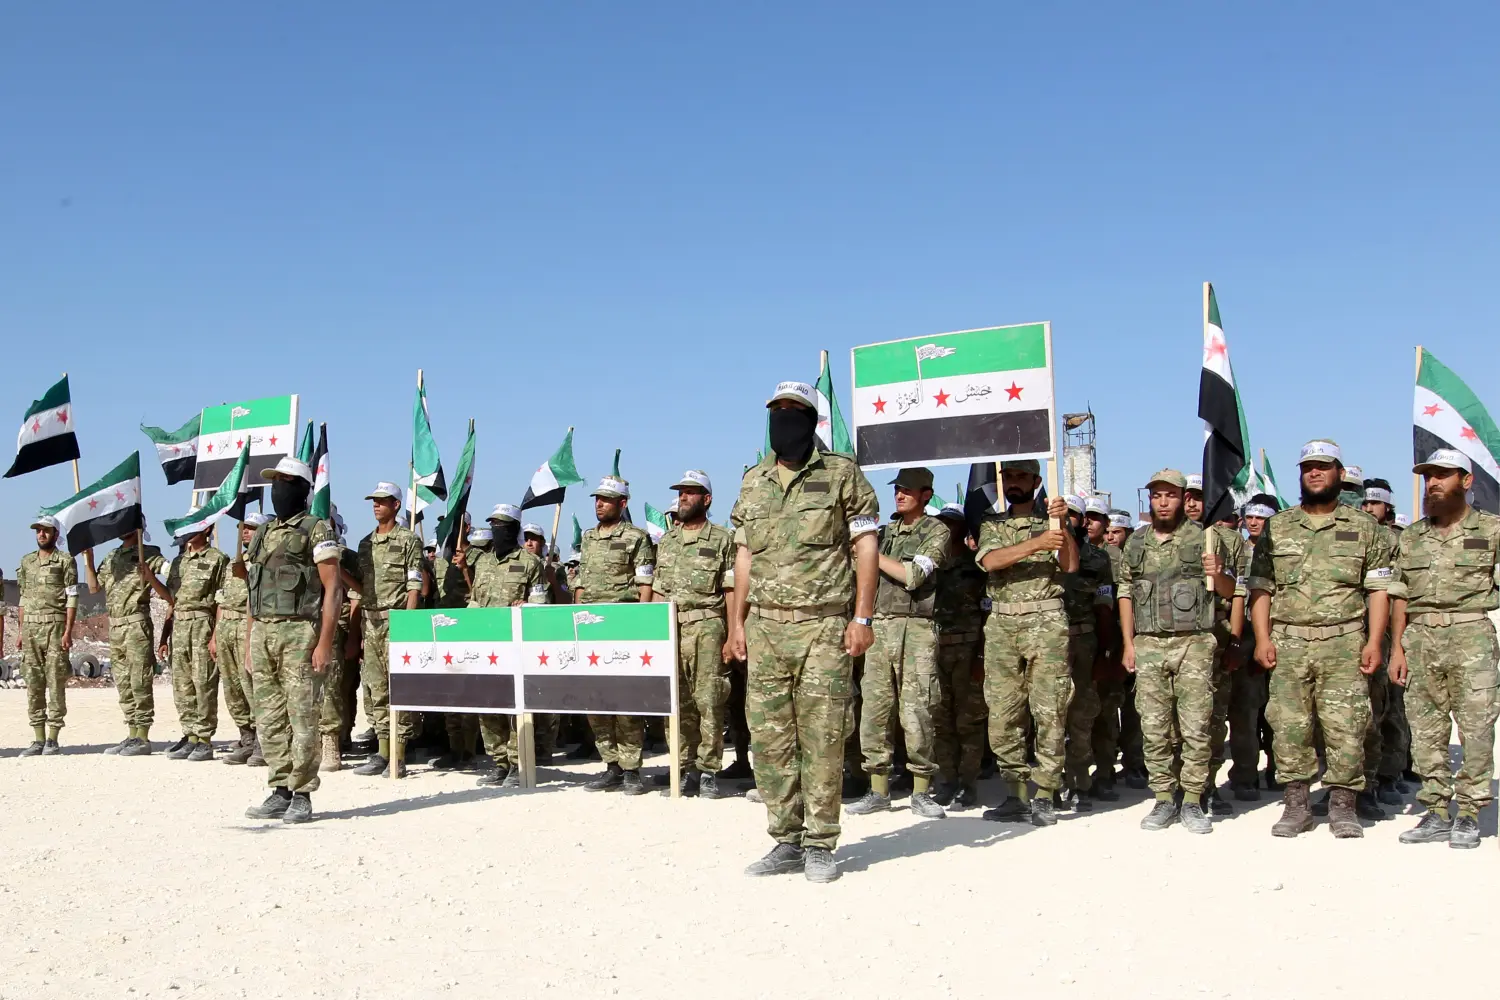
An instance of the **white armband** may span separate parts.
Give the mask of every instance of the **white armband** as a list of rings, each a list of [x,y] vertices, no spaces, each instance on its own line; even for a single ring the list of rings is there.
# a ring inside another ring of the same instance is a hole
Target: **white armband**
[[[851,519],[848,523],[848,527],[851,538],[859,536],[876,530],[878,526],[876,517],[869,515],[862,515]]]

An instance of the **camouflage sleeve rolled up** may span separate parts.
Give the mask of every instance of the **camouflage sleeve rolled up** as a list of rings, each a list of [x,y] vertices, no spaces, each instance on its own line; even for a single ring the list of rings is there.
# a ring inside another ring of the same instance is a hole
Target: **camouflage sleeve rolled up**
[[[1271,520],[1268,520],[1254,545],[1249,562],[1249,569],[1245,585],[1250,592],[1258,591],[1273,594],[1276,588],[1274,567],[1271,555],[1271,538],[1273,531]]]
[[[1366,590],[1372,592],[1385,592],[1388,588],[1393,574],[1394,548],[1394,533],[1376,524],[1368,539],[1366,547],[1364,585]]]
[[[422,568],[424,559],[420,538],[413,532],[408,531],[407,536],[403,540],[402,559],[406,574],[406,591],[411,592],[420,592],[423,584],[423,575]]]
[[[649,535],[640,531],[633,554],[635,571],[634,582],[641,586],[650,586],[654,581],[656,554],[655,546],[651,542]]]
[[[1140,545],[1136,540],[1136,536],[1133,532],[1127,539],[1124,547],[1113,561],[1115,576],[1115,592],[1116,600],[1133,600],[1133,589],[1134,575],[1131,565],[1131,548],[1133,544]]]

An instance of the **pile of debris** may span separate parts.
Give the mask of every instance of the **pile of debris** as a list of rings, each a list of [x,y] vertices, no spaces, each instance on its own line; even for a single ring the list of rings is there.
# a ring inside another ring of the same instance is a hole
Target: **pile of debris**
[[[73,672],[68,686],[90,687],[111,686],[108,616],[104,614],[96,614],[75,622],[70,657]],[[19,620],[16,607],[7,605],[4,609],[4,640],[0,650],[0,688],[19,688],[25,686],[21,665]],[[167,603],[153,596],[151,607],[154,634],[159,641],[169,610]],[[168,664],[161,662],[158,666],[159,680],[170,680]]]

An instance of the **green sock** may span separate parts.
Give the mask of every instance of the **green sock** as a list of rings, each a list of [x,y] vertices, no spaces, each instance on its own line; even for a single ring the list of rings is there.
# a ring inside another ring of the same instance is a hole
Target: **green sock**
[[[60,728],[54,727],[46,727],[46,738],[55,741],[58,739],[60,732]]]
[[[931,784],[931,778],[928,776],[913,776],[913,794],[925,793],[929,791]]]
[[[1202,795],[1192,795],[1184,794],[1182,805],[1193,804],[1201,807],[1202,801]]]
[[[1458,814],[1458,818],[1468,818],[1477,822],[1478,818],[1476,811],[1466,808],[1460,808]],[[1445,813],[1441,815],[1447,815]]]
[[[1026,782],[1022,781],[1010,783],[1010,793],[1012,797],[1017,799],[1024,803],[1029,801],[1029,790]]]
[[[390,741],[387,737],[378,740],[378,752],[379,756],[389,759],[390,749]]]
[[[1174,798],[1173,794],[1169,792],[1161,792],[1156,794],[1156,800],[1162,802],[1167,802],[1169,803],[1173,802]]]
[[[140,737],[139,727],[134,726],[130,726],[128,732],[129,738],[135,739]]]
[[[44,740],[45,736],[45,726],[34,726],[33,728],[35,740],[39,742]]]
[[[889,776],[880,774],[871,774],[870,777],[871,790],[882,796],[889,797]]]

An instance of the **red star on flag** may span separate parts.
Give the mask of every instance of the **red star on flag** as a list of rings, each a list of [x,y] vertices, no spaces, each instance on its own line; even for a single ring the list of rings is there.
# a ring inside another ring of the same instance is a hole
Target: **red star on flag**
[[[1205,347],[1205,360],[1209,360],[1216,356],[1223,357],[1227,355],[1227,347],[1222,337],[1216,337]]]
[[[544,650],[543,652],[538,655],[539,665],[546,665],[548,662],[548,656]]]
[[[269,443],[273,446],[275,445],[277,440],[275,436],[271,436],[269,439]]]
[[[498,656],[492,652],[488,656],[488,660],[491,665],[496,665],[498,660]]]
[[[91,498],[88,500],[88,504],[91,510],[98,506],[98,500],[94,498]]]
[[[444,661],[446,665],[451,665],[453,661],[452,653],[444,653]]]
[[[1439,404],[1433,404],[1423,408],[1424,415],[1429,416],[1434,416],[1443,409]]]
[[[877,397],[873,404],[876,413],[883,413],[887,402],[882,399],[884,398]]]
[[[597,665],[599,658],[598,653],[591,651],[588,657],[589,665]]]
[[[212,453],[213,451],[213,446],[212,442],[209,442],[206,448],[207,452]]]
[[[1466,440],[1473,440],[1477,441],[1478,438],[1476,432],[1470,427],[1466,426],[1460,433],[1461,437]]]
[[[315,475],[325,475],[327,472],[327,467],[326,462],[320,462],[315,472]]]
[[[40,430],[40,426],[39,419],[34,419],[33,425],[33,429],[34,433],[38,433]]]
[[[121,501],[125,501],[125,496],[123,492],[118,490],[114,492],[117,500]]]
[[[235,447],[238,449],[243,447],[243,439],[241,439],[236,441]]]
[[[641,655],[642,665],[647,666],[651,664],[652,660],[651,654],[648,652],[643,652]]]
[[[404,653],[402,657],[402,661],[404,665],[409,665],[411,661],[411,657],[409,653]]]
[[[176,445],[173,445],[172,452],[174,456],[181,454],[180,453],[180,446]]]
[[[936,405],[940,407],[946,406],[949,396],[941,387],[939,393],[933,397],[936,401]]]
[[[1010,387],[1005,390],[1008,396],[1008,400],[1020,400],[1023,388],[1019,386],[1013,381]]]
[[[60,409],[57,413],[57,418],[60,423],[66,425],[68,420],[68,415],[66,409]]]

